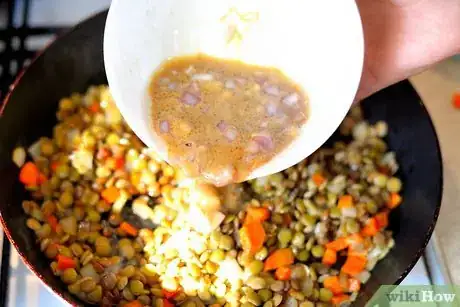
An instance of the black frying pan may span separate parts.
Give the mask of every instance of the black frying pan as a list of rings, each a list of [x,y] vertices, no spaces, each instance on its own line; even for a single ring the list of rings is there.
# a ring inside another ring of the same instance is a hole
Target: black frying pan
[[[18,170],[11,161],[12,150],[18,145],[28,146],[41,136],[50,135],[55,122],[55,113],[59,99],[73,92],[83,92],[90,84],[98,84],[106,82],[102,52],[103,31],[107,12],[103,12],[80,24],[53,44],[32,63],[25,73],[21,74],[0,110],[0,204],[1,220],[6,234],[25,262],[45,284],[65,300],[74,305],[83,305],[83,303],[68,293],[65,286],[58,278],[54,277],[49,267],[49,262],[40,251],[31,232],[25,225],[26,217],[21,208],[21,203],[26,194],[18,180]],[[363,105],[366,118],[370,121],[384,120],[388,122],[390,130],[387,140],[391,149],[395,151],[401,166],[399,175],[404,183],[403,204],[391,215],[390,227],[394,232],[396,246],[373,270],[371,279],[363,288],[356,305],[362,307],[382,284],[398,284],[410,271],[421,255],[431,235],[437,219],[441,202],[443,180],[442,175],[442,159],[435,130],[428,114],[419,97],[408,81],[403,81],[376,94],[365,101]]]

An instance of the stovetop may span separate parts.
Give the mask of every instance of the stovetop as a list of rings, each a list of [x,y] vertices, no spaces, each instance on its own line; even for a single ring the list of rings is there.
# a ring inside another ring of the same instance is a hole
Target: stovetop
[[[59,33],[64,31],[72,25],[88,16],[109,6],[111,0],[0,0],[0,103],[7,91],[9,86],[22,66],[27,65],[37,50],[41,49]],[[65,304],[45,288],[37,277],[35,277],[23,263],[16,251],[12,248],[0,229],[0,306],[18,307],[63,306]],[[450,280],[442,260],[442,253],[436,241],[435,233],[423,256],[408,276],[404,279],[403,284],[412,285],[443,284],[449,284]]]

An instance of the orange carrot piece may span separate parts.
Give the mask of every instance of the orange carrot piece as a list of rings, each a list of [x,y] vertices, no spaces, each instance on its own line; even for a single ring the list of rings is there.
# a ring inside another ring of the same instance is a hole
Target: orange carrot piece
[[[455,91],[452,97],[452,104],[456,109],[460,109],[460,91],[456,91],[456,93]]]
[[[402,201],[402,197],[397,193],[392,193],[391,192],[390,197],[387,203],[387,207],[390,209],[393,209],[400,205]]]
[[[265,240],[266,234],[262,224],[259,222],[254,222],[244,225],[240,230],[240,239],[243,249],[253,254],[260,250],[263,246]]]
[[[58,224],[59,224],[58,220],[55,215],[50,215],[46,217],[46,219],[51,228],[54,232],[56,232]]]
[[[115,159],[115,169],[123,169],[125,165],[125,161],[123,157],[122,157]]]
[[[272,254],[271,253],[265,261],[264,266],[264,271],[268,271],[276,269],[284,266],[288,266],[294,263],[294,255],[291,249],[289,248],[285,248],[281,249],[275,250]]]
[[[163,299],[163,307],[174,307],[174,304],[172,303],[167,299]]]
[[[173,291],[173,292],[163,289],[162,290],[163,296],[168,299],[171,299],[175,297],[175,295],[176,297],[178,293],[177,291]]]
[[[340,251],[346,249],[349,245],[349,243],[346,238],[342,237],[341,238],[337,238],[337,239],[326,244],[326,248],[329,249],[336,251]]]
[[[331,300],[331,303],[335,305],[339,305],[344,302],[349,300],[350,298],[350,296],[345,294],[341,294],[339,295],[333,296]]]
[[[124,305],[124,307],[142,307],[144,306],[140,301],[136,300],[129,302]]]
[[[98,113],[101,109],[100,104],[96,101],[95,101],[89,106],[89,110],[93,113]]]
[[[60,270],[64,270],[70,268],[75,268],[76,266],[76,262],[73,258],[69,257],[60,254],[58,255],[57,256],[57,264],[58,262],[57,268]]]
[[[388,226],[389,218],[388,220],[389,213],[390,212],[386,210],[381,212],[380,212],[375,215],[376,220],[378,228],[380,229],[384,228]]]
[[[379,229],[377,222],[377,220],[374,216],[367,221],[365,226],[362,228],[361,233],[364,236],[373,236],[378,233]]]
[[[337,261],[337,253],[335,250],[327,248],[325,252],[324,253],[322,260],[322,263],[329,266],[335,264]]]
[[[22,167],[19,174],[19,178],[20,182],[27,186],[36,186],[43,182],[44,177],[40,172],[37,166],[32,162],[26,162]]]
[[[326,181],[325,177],[321,174],[320,173],[316,173],[312,175],[312,179],[316,186],[320,186]]]
[[[346,261],[343,266],[342,265],[341,271],[352,276],[354,276],[360,273],[365,269],[367,261],[367,259],[363,257],[355,256],[350,256],[349,254]]]
[[[50,167],[53,172],[57,172],[56,171],[59,165],[59,162],[57,161],[53,161],[52,163],[51,161]]]
[[[112,186],[103,190],[101,195],[103,199],[109,203],[113,203],[116,201],[120,194],[120,192],[117,188]]]
[[[244,224],[248,224],[254,222],[258,222],[260,223],[265,221],[269,219],[270,217],[270,212],[268,208],[262,207],[248,207],[246,211],[246,215]]]
[[[120,225],[120,229],[122,230],[129,235],[133,236],[137,236],[139,230],[130,224],[126,222],[122,222]]]
[[[275,277],[277,280],[286,281],[291,279],[291,275],[292,271],[289,267],[279,267],[275,272]]]
[[[361,282],[357,279],[353,278],[349,278],[348,283],[349,285],[349,289],[347,289],[351,292],[357,292],[359,291],[361,286]]]
[[[344,292],[343,288],[341,284],[338,276],[328,276],[330,277],[326,277],[323,282],[324,287],[332,291],[335,295],[340,294],[341,294]]]
[[[341,208],[346,208],[354,206],[353,205],[353,199],[351,195],[344,195],[340,197],[338,201],[338,208],[343,209]]]

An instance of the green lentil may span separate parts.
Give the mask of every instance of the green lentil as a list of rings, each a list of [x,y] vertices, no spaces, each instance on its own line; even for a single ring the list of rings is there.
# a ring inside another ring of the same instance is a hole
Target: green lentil
[[[321,288],[319,291],[319,300],[323,302],[328,302],[332,299],[333,295],[332,291],[326,288]]]
[[[214,250],[210,256],[210,260],[216,263],[218,263],[224,260],[225,258],[225,252],[223,250],[219,249],[215,250]]]
[[[267,302],[268,301],[272,298],[273,294],[271,290],[267,289],[262,289],[257,292],[259,297],[260,297],[263,302]]]
[[[256,275],[263,271],[264,265],[265,264],[261,261],[259,260],[255,260],[251,262],[248,267],[249,272],[253,275]]]
[[[71,268],[65,270],[64,271],[61,276],[62,281],[67,284],[72,284],[76,282],[78,275],[78,274],[75,269]]]
[[[142,295],[144,292],[144,286],[142,282],[138,280],[132,280],[130,281],[129,282],[129,288],[132,294],[137,295],[135,296]]]
[[[395,177],[391,177],[388,181],[386,185],[387,190],[392,193],[396,193],[400,192],[402,187],[402,183],[400,179]]]
[[[354,219],[348,219],[346,222],[346,231],[351,234],[358,233],[360,230],[360,226],[358,222]]]
[[[292,232],[290,229],[286,228],[282,228],[278,233],[277,238],[281,248],[287,247],[290,242],[292,238]]]
[[[320,258],[324,255],[324,251],[325,251],[323,246],[319,245],[315,245],[311,250],[311,254],[316,258]]]
[[[292,240],[292,245],[296,246],[297,247],[302,247],[304,245],[305,241],[305,234],[304,234],[300,232],[296,232],[293,237]]]
[[[261,261],[265,260],[265,259],[268,255],[268,249],[265,247],[264,247],[258,251],[255,255],[254,258],[257,260]]]
[[[297,259],[302,262],[305,262],[309,259],[310,253],[308,250],[302,249],[304,250],[299,251],[296,256]]]

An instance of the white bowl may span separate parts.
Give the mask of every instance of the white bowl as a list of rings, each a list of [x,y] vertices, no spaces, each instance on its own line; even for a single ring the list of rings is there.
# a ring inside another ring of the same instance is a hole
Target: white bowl
[[[300,134],[291,145],[269,162],[252,172],[248,179],[264,176],[283,170],[299,162],[313,152],[326,141],[337,128],[350,108],[359,84],[363,63],[364,49],[361,19],[354,0],[139,0],[133,1],[113,0],[108,15],[104,39],[104,58],[108,81],[116,103],[127,122],[144,143],[155,150],[167,161],[166,147],[152,129],[149,115],[151,103],[148,96],[148,85],[154,70],[169,57],[200,53],[227,58],[238,58],[248,63],[277,67],[303,87],[309,97],[309,117]],[[240,47],[228,44],[228,24],[221,20],[232,7],[241,13],[257,12],[259,20],[248,27]]]

